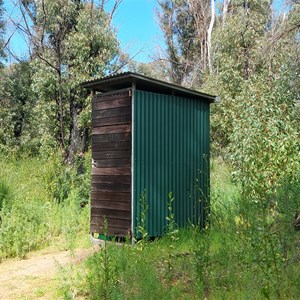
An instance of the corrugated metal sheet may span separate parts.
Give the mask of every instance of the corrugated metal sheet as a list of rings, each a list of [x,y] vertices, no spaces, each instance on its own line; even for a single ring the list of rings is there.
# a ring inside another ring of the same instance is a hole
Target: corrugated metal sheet
[[[168,213],[168,193],[172,192],[175,198],[174,204],[175,221],[179,227],[187,226],[189,222],[196,223],[201,219],[202,227],[205,212],[203,203],[209,198],[209,102],[197,99],[180,97],[135,90],[134,95],[134,172],[133,201],[134,199],[133,224],[134,228],[138,227],[141,211],[139,201],[141,193],[146,191],[148,205],[147,220],[147,229],[150,236],[160,236],[166,231],[166,217]]]
[[[153,78],[149,77],[139,74],[131,72],[125,72],[116,74],[86,82],[81,84],[81,86],[89,90],[99,91],[102,92],[106,92],[123,89],[130,88],[135,85],[137,89],[151,92],[153,91],[164,94],[174,94],[181,97],[201,98],[205,101],[212,103],[216,100],[216,97],[199,91],[189,89],[182,86]]]

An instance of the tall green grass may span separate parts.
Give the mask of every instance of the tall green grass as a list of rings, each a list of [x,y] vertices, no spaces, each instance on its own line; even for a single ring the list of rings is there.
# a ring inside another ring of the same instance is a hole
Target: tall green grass
[[[0,156],[0,260],[9,257],[17,256],[22,257],[30,251],[42,248],[51,243],[57,237],[62,235],[65,239],[65,244],[67,249],[74,247],[77,234],[81,231],[85,231],[88,235],[89,209],[88,204],[85,208],[80,207],[89,202],[89,194],[85,191],[89,190],[90,174],[89,164],[90,164],[89,154],[86,160],[80,162],[81,168],[84,167],[85,171],[78,174],[78,166],[72,168],[66,168],[60,161],[58,156],[53,156],[47,159],[36,157],[18,158]]]
[[[299,245],[300,239],[299,232],[295,231],[292,226],[294,210],[299,206],[300,180],[292,182],[282,182],[280,189],[274,192],[270,199],[262,199],[261,204],[242,197],[239,187],[234,185],[231,180],[231,170],[224,162],[215,160],[212,166],[211,213],[209,226],[201,230],[196,226],[179,230],[174,238],[174,232],[152,242],[145,240],[142,248],[139,244],[132,246],[126,243],[120,247],[113,243],[109,244],[82,264],[77,271],[81,280],[79,285],[73,284],[70,289],[76,289],[78,295],[90,299],[298,299],[300,292],[300,250]],[[103,285],[107,271],[111,280],[107,286]],[[108,264],[102,263],[105,256]]]

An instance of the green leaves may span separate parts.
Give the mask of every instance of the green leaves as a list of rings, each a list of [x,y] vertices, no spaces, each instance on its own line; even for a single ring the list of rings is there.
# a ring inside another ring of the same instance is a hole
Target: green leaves
[[[298,127],[293,118],[293,105],[290,103],[279,103],[283,100],[277,98],[276,85],[281,83],[273,82],[273,87],[266,85],[264,77],[257,77],[248,81],[248,85],[239,96],[234,117],[232,134],[230,136],[230,144],[231,160],[236,169],[235,178],[242,185],[244,194],[248,197],[254,200],[264,198],[273,191],[281,180],[286,177],[292,177],[300,166],[299,159],[299,150],[300,144]]]
[[[40,146],[41,152],[48,153],[57,147],[62,148],[65,159],[69,164],[73,164],[77,154],[85,149],[91,124],[90,118],[91,100],[79,86],[84,81],[103,76],[119,67],[115,60],[119,53],[119,45],[115,31],[111,25],[111,17],[101,9],[89,2],[37,0],[32,15],[35,22],[30,35],[33,48],[33,59],[30,65],[33,71],[32,82],[33,91],[38,95],[38,100],[32,109],[39,123],[35,125],[40,136]],[[24,6],[29,4],[24,2]]]
[[[271,12],[271,1],[237,1],[233,1],[225,22],[216,27],[213,38],[213,59],[215,72],[206,80],[206,89],[210,92],[221,96],[222,103],[212,107],[212,128],[213,150],[217,155],[221,154],[225,159],[230,160],[234,167],[233,178],[242,186],[243,196],[254,201],[262,201],[278,187],[280,181],[284,178],[293,178],[296,171],[300,168],[299,157],[300,142],[299,129],[299,112],[297,105],[299,98],[299,63],[299,40],[297,36],[297,31],[293,26],[298,5],[294,4],[284,17],[279,13],[275,17]]]

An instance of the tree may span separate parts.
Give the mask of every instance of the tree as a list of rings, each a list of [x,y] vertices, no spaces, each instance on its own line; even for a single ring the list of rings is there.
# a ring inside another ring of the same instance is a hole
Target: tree
[[[190,12],[193,17],[195,25],[194,25],[196,33],[196,39],[198,40],[199,46],[198,60],[198,64],[200,64],[200,70],[205,71],[208,69],[212,73],[211,52],[211,44],[212,32],[215,20],[215,0],[205,1],[187,0]]]
[[[277,17],[272,14],[271,1],[237,1],[230,1],[225,19],[221,19],[214,33],[213,48],[213,67],[214,71],[206,83],[206,88],[220,95],[222,100],[221,105],[213,107],[212,124],[212,135],[214,139],[214,144],[217,149],[226,149],[226,157],[233,164],[235,179],[242,185],[245,198],[255,200],[264,199],[273,192],[283,179],[287,178],[291,180],[297,173],[300,167],[298,158],[300,146],[299,131],[299,114],[297,114],[297,105],[299,101],[299,79],[297,75],[299,71],[299,11],[299,7],[296,3],[284,15],[280,13]]]
[[[3,37],[4,31],[4,22],[2,18],[3,12],[3,0],[0,0],[0,68],[3,67],[3,63],[2,65],[1,61],[5,56],[4,49],[4,45],[5,45]]]
[[[237,98],[247,84],[246,81],[253,76],[259,75],[264,69],[266,61],[262,61],[261,47],[263,42],[269,31],[269,26],[272,15],[271,6],[272,2],[267,0],[261,1],[255,1],[233,0],[231,1],[225,1],[226,8],[223,9],[223,15],[218,17],[213,35],[212,56],[212,72],[205,84],[206,88],[211,92],[219,95],[222,100],[222,104],[213,108],[212,125],[212,136],[215,142],[216,148],[223,149],[228,146],[234,118],[233,112],[236,110]]]
[[[32,89],[32,71],[29,62],[21,62],[8,67],[4,68],[0,76],[1,77],[0,94],[0,141],[1,149],[7,151],[15,151],[18,149],[29,154],[37,153],[39,145],[39,140],[37,136],[35,117],[33,108],[35,107],[37,98]]]
[[[169,77],[172,82],[189,86],[197,87],[204,81],[204,74],[212,70],[211,61],[211,36],[215,18],[215,13],[214,0],[196,1],[198,0],[166,0],[159,2],[160,8],[159,19],[161,28],[164,34],[167,47],[167,52],[166,59],[169,63]]]
[[[185,1],[179,1],[167,0],[159,2],[161,10],[159,14],[159,19],[161,28],[164,34],[167,47],[167,54],[166,59],[169,64],[169,77],[171,81],[177,84],[183,84],[194,68],[194,67],[191,63],[195,57],[195,50],[198,43],[195,42],[194,20],[192,16],[189,12],[188,6]]]
[[[43,123],[40,134],[47,138],[43,140],[49,142],[52,148],[55,144],[61,147],[65,154],[66,162],[73,163],[77,152],[85,152],[88,132],[88,124],[84,122],[86,113],[90,107],[89,100],[79,86],[82,81],[92,79],[96,76],[101,76],[114,71],[116,67],[115,63],[119,52],[119,44],[116,38],[115,33],[111,26],[111,21],[114,11],[121,1],[117,0],[111,15],[105,12],[104,1],[97,5],[92,2],[74,0],[70,1],[32,0],[28,1],[20,0],[20,5],[24,18],[24,26],[30,39],[32,64],[35,71],[33,78],[33,86],[40,98],[35,112],[40,115],[40,119]],[[29,26],[28,17],[33,25]]]

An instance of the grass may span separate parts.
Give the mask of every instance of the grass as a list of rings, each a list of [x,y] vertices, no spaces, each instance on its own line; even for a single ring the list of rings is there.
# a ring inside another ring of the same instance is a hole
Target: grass
[[[56,295],[65,299],[237,299],[297,299],[300,292],[300,233],[293,230],[292,226],[294,211],[299,208],[300,179],[294,182],[283,182],[280,188],[274,194],[258,203],[242,197],[240,187],[231,182],[231,169],[221,160],[214,159],[211,166],[211,207],[210,226],[201,230],[195,226],[177,231],[174,223],[168,235],[154,241],[142,241],[134,247],[125,243],[121,248],[112,242],[81,264],[60,268],[60,288]],[[66,169],[55,156],[47,159],[38,158],[14,159],[0,156],[0,219],[0,259],[16,256],[23,257],[30,251],[44,248],[50,245],[54,248],[74,250],[81,242],[83,236],[88,237],[89,207],[81,208],[82,203],[87,201],[90,184],[89,156],[84,162],[85,173],[79,174],[76,169]],[[41,290],[37,286],[36,297],[46,292],[46,287]],[[170,203],[170,213],[168,217],[172,220],[172,203]],[[147,237],[147,233],[142,227],[143,236]]]
[[[300,292],[300,250],[298,246],[300,239],[299,232],[294,231],[291,225],[293,220],[285,217],[292,215],[287,212],[295,207],[294,201],[300,191],[300,186],[295,190],[296,182],[289,188],[287,183],[282,185],[282,189],[289,189],[289,202],[294,204],[290,207],[280,193],[274,194],[271,202],[266,198],[264,205],[249,202],[249,199],[242,199],[239,187],[235,186],[230,179],[231,170],[221,161],[214,161],[212,168],[212,212],[210,226],[202,230],[196,227],[182,229],[176,233],[176,238],[172,235],[165,236],[152,242],[146,240],[142,246],[138,244],[134,247],[125,243],[121,248],[112,243],[92,256],[77,269],[75,277],[77,284],[70,284],[79,297],[86,299],[297,299]],[[267,204],[275,201],[279,208],[284,200],[286,214],[280,212],[274,213]],[[60,291],[68,292],[65,286]]]
[[[278,281],[272,271],[272,266],[263,261],[259,262],[252,259],[253,252],[248,245],[240,249],[241,244],[239,240],[234,240],[230,237],[224,240],[224,233],[214,230],[201,236],[192,228],[179,231],[177,242],[166,236],[153,242],[148,242],[141,252],[138,248],[125,244],[121,248],[113,244],[109,245],[107,249],[94,254],[85,262],[76,269],[75,276],[73,271],[73,281],[69,283],[69,287],[61,287],[66,296],[66,290],[70,293],[75,290],[78,297],[87,299],[219,299],[297,299],[300,291],[300,269],[299,261],[288,265],[281,269],[280,280],[280,294],[276,293]],[[103,264],[103,254],[105,250],[110,258],[109,265],[109,282],[104,282],[106,269]],[[172,251],[172,268],[171,273],[168,267],[168,261],[171,242],[174,247]],[[261,266],[264,262],[270,274],[265,274],[265,270]],[[250,253],[244,253],[247,247]],[[203,248],[209,245],[206,252]]]
[[[67,250],[75,246],[76,236],[81,232],[88,234],[89,207],[81,208],[80,204],[84,202],[88,202],[89,196],[84,194],[85,190],[89,189],[89,180],[90,174],[89,169],[85,174],[77,175],[76,168],[72,169],[66,169],[59,160],[58,156],[54,156],[47,159],[37,157],[31,158],[16,158],[0,156],[0,261],[5,258],[17,256],[24,257],[28,252],[40,249],[52,243],[61,235],[64,239]],[[90,161],[88,157],[86,161]]]

